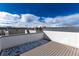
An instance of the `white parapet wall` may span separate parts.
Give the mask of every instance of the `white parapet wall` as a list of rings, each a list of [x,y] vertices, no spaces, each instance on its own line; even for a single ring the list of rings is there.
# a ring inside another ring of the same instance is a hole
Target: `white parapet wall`
[[[0,52],[2,48],[1,43],[1,39],[0,41]]]
[[[50,40],[60,43],[74,47],[79,48],[79,33],[77,32],[68,32],[56,31],[44,31],[44,32],[50,39]]]
[[[34,30],[29,30],[30,33],[36,33],[36,31]]]
[[[0,40],[0,50],[12,47],[26,43],[35,41],[40,40],[44,38],[44,33],[33,33],[35,34],[31,34],[21,35],[13,36],[1,37]]]

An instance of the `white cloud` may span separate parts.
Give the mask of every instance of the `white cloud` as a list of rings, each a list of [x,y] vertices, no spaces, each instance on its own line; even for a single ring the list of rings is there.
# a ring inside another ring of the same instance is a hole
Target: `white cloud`
[[[38,21],[40,17],[30,14],[21,14],[21,21],[24,22],[30,22],[28,23],[33,22],[34,22]]]
[[[32,14],[20,14],[22,15],[13,14],[6,12],[0,12],[0,26],[7,26],[20,27],[26,27],[26,26],[30,27],[43,26],[44,24],[38,20],[41,18]]]
[[[52,26],[50,27],[57,26],[79,26],[79,14],[75,14],[66,16],[57,16],[53,18],[54,17],[41,17],[31,14],[20,14],[22,15],[7,13],[9,12],[0,12],[0,26],[9,26],[22,27],[26,27],[26,26],[30,27],[43,26]],[[42,21],[38,20],[42,18],[43,20]]]
[[[38,20],[41,18],[37,16],[32,14],[21,14],[21,18],[19,24],[24,24],[25,26],[32,27],[43,26],[44,24]]]
[[[74,15],[62,16],[51,18],[47,17],[49,18],[45,18],[45,21],[48,25],[53,26],[78,26],[79,24],[79,14],[72,14]]]
[[[45,23],[52,23],[52,24],[61,22],[65,21],[63,19],[63,17],[59,17],[51,18],[49,17],[44,19]]]
[[[0,12],[0,26],[14,26],[15,23],[17,23],[19,18],[20,18],[19,15],[15,14],[11,14],[7,12]]]

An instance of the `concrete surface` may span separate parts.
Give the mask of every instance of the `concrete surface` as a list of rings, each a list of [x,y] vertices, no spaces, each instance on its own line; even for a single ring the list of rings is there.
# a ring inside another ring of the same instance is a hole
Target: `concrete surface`
[[[44,31],[45,34],[53,41],[67,45],[74,47],[79,48],[79,33],[75,32],[68,32],[56,31]]]

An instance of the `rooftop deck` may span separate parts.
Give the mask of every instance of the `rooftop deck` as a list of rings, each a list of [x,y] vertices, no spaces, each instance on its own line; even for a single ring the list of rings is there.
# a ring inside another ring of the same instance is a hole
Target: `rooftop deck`
[[[2,55],[6,55],[4,54],[8,55],[12,55],[10,56],[15,55],[17,54],[17,56],[19,52],[19,55],[24,56],[79,56],[79,32],[71,32],[57,31],[43,31],[45,32],[38,33],[28,34],[16,36],[17,35],[11,36],[3,37],[0,39],[1,41],[0,40],[1,44],[1,51],[4,49],[8,48],[15,46],[19,46],[17,45],[27,43],[29,42],[33,43],[32,46],[30,45],[32,44],[28,43],[30,44],[29,47],[31,47],[35,46],[33,47],[35,48],[28,49],[28,47],[25,46],[29,46],[27,44],[18,49],[13,48],[11,49],[12,52],[8,54],[8,53],[10,50],[6,50],[7,52],[6,54],[5,50],[2,52],[4,53],[0,53]],[[46,42],[46,44],[40,46],[39,47],[40,43],[42,44],[43,43]],[[47,40],[41,41],[40,42],[38,41],[42,39],[46,39]],[[48,42],[47,39],[49,40],[51,40],[51,42]],[[19,49],[20,51],[17,53],[16,53]],[[20,54],[21,51],[25,51],[21,53]],[[27,49],[29,50],[27,51],[26,52]],[[6,41],[6,45],[5,43]],[[12,50],[13,49],[15,50]]]
[[[79,48],[76,48],[69,46],[59,43],[52,41],[48,43],[33,49],[29,51],[22,54],[20,55],[23,56],[79,56]]]

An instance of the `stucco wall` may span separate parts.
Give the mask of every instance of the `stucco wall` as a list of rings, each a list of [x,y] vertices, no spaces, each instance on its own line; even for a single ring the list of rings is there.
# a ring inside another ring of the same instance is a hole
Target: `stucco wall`
[[[24,35],[12,36],[4,37],[0,38],[0,50],[3,49],[9,48],[15,46],[29,42],[30,42],[42,39],[44,38],[44,33],[35,33],[33,34],[28,34]]]
[[[44,31],[44,32],[50,39],[50,40],[60,43],[74,47],[79,48],[79,33],[75,32],[68,32],[56,31]]]

